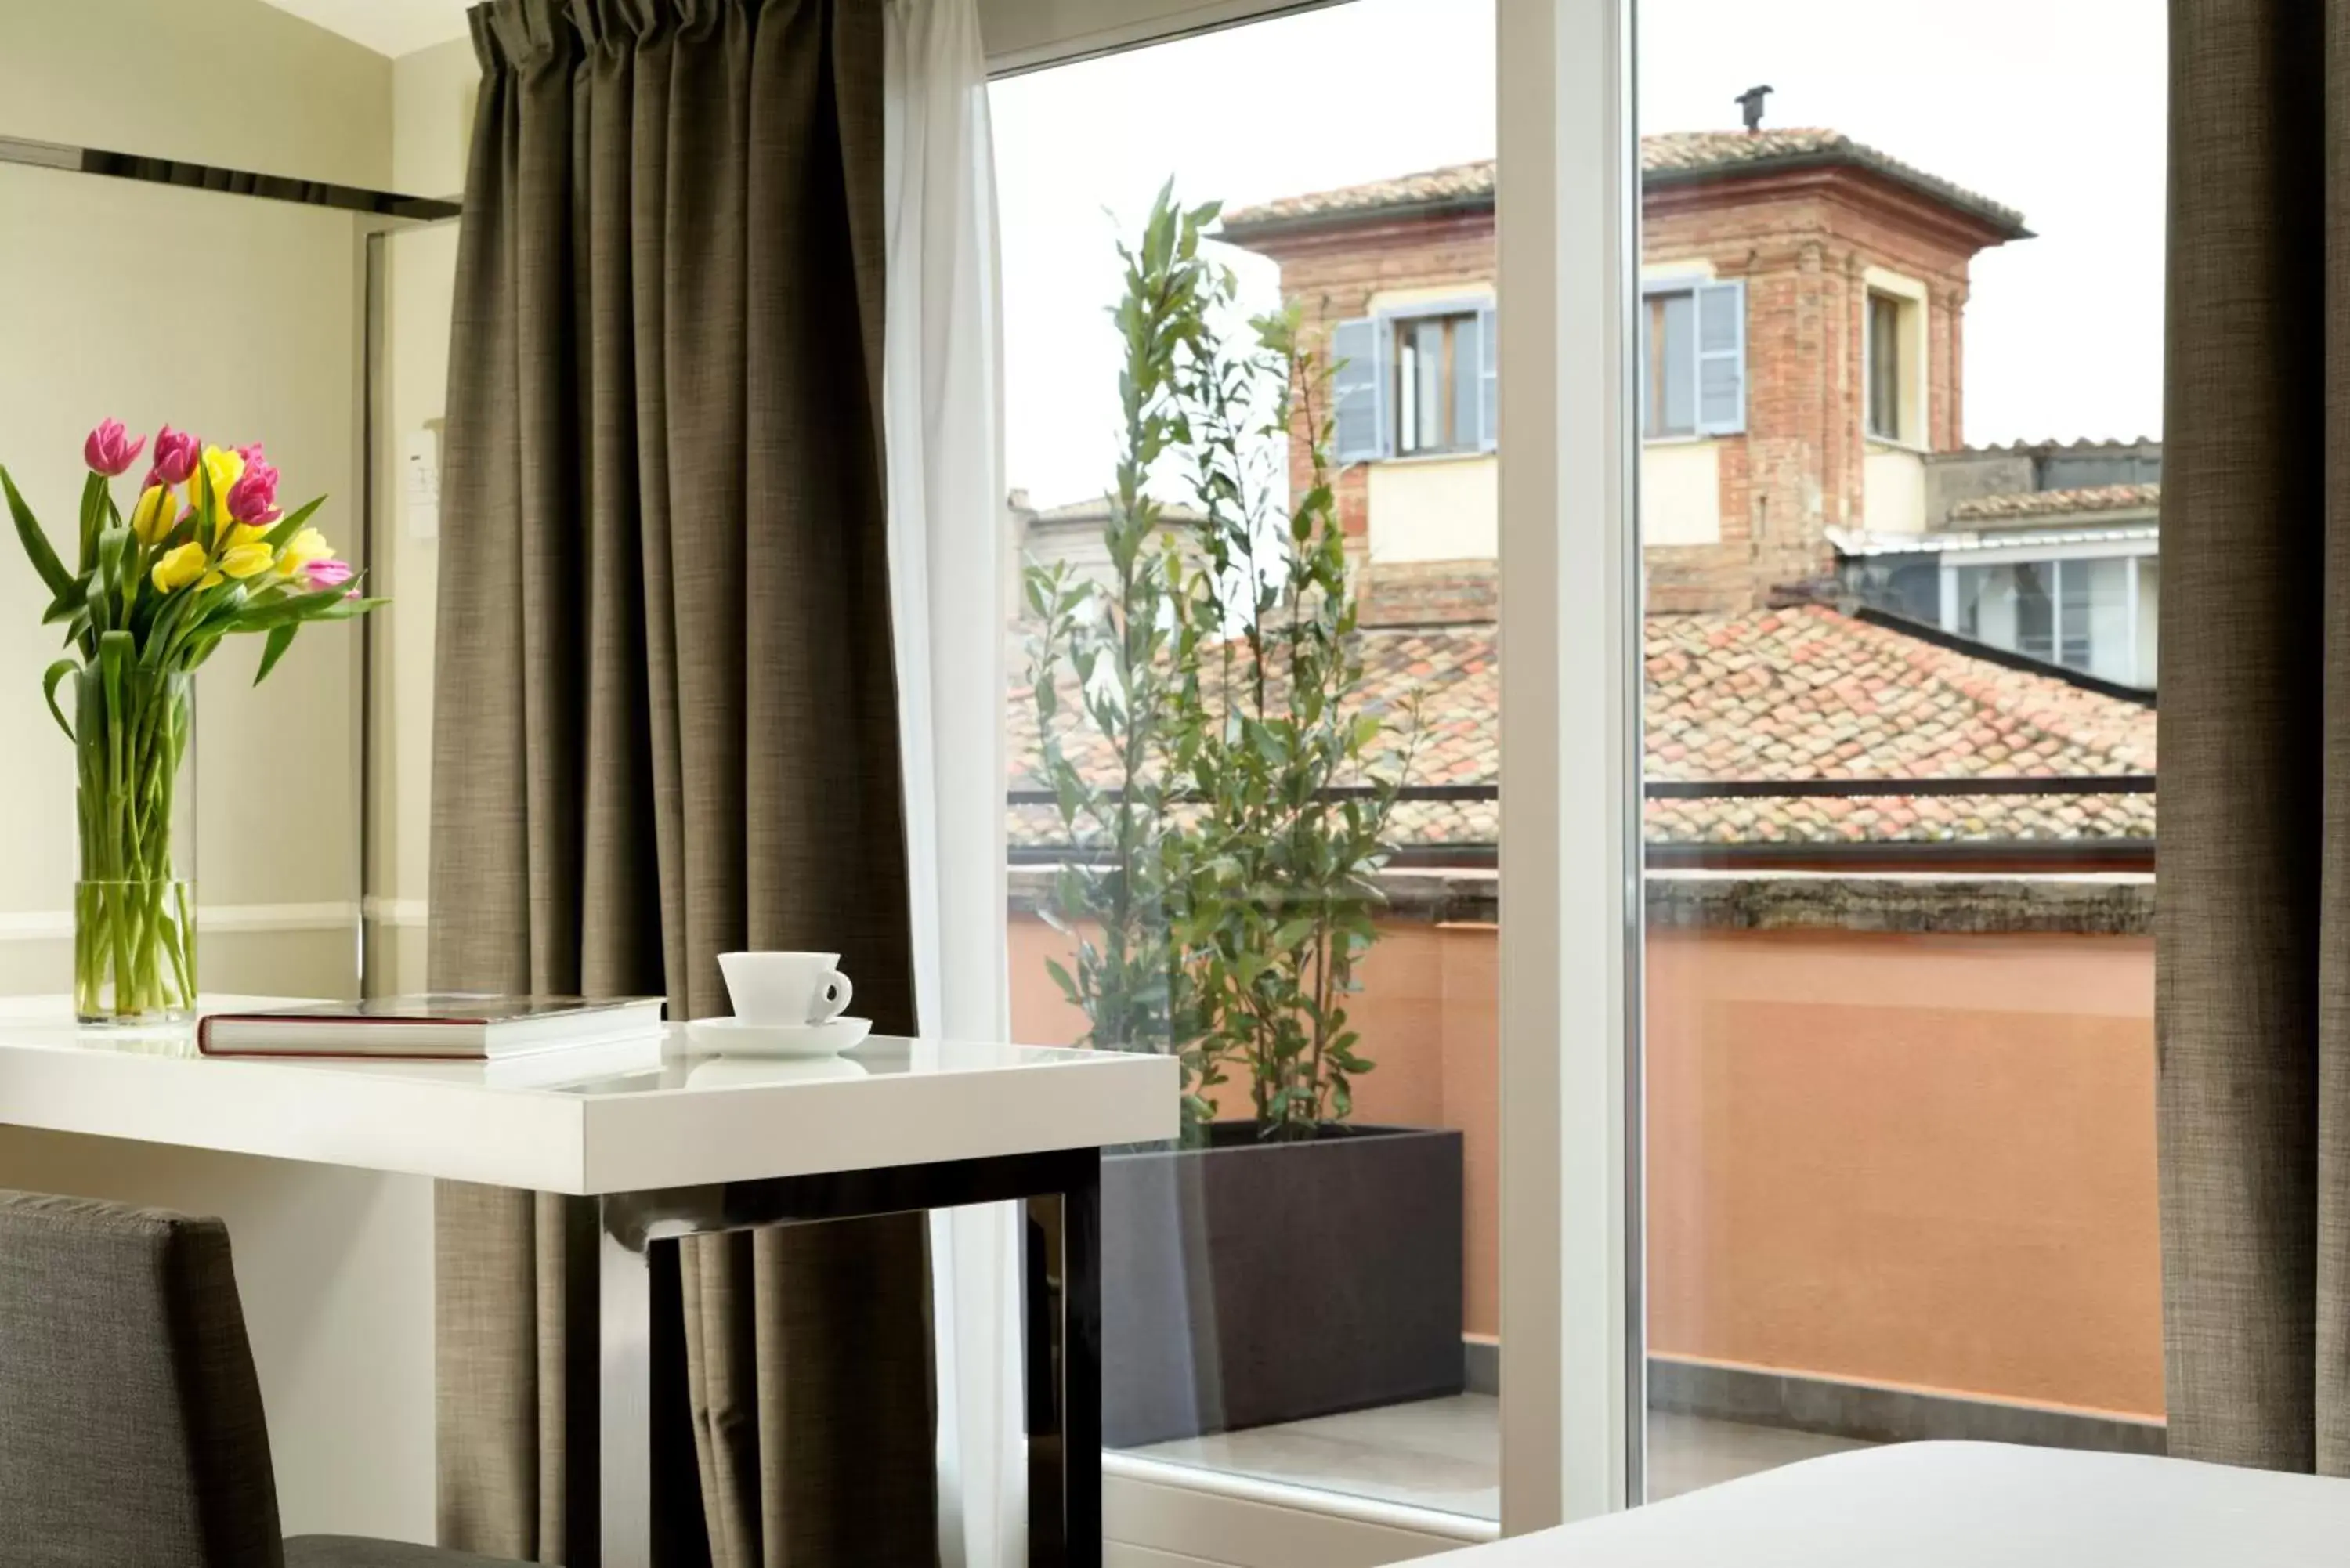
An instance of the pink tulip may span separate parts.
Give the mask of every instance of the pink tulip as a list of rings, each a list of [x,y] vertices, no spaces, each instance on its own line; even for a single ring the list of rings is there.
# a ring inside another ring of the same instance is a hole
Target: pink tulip
[[[310,563],[302,569],[307,585],[313,589],[331,587],[348,582],[355,574],[350,565],[341,560],[330,559]]]
[[[145,437],[132,441],[120,421],[109,418],[101,421],[86,438],[84,451],[86,464],[95,472],[109,477],[120,476],[130,467],[146,444]]]
[[[148,483],[184,483],[193,472],[201,456],[201,441],[193,434],[174,430],[166,423],[156,434],[154,445],[154,473]]]
[[[253,525],[265,525],[283,515],[276,505],[276,494],[280,477],[279,471],[262,457],[258,444],[243,451],[246,460],[243,474],[231,488],[226,502],[228,512],[236,522]]]

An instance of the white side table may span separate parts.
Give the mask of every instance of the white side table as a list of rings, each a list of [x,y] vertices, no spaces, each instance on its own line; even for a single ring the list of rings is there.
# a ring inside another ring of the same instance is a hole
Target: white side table
[[[595,1197],[601,1211],[601,1501],[604,1568],[650,1568],[653,1511],[691,1502],[657,1497],[650,1459],[650,1244],[681,1236],[991,1201],[1026,1200],[1030,1222],[1029,1345],[1053,1346],[1055,1407],[1033,1435],[1060,1453],[1059,1483],[1031,1486],[1031,1559],[1090,1568],[1101,1561],[1098,1404],[1098,1148],[1170,1137],[1178,1129],[1178,1068],[1173,1059],[1090,1051],[874,1037],[837,1061],[798,1063],[693,1059],[674,1033],[659,1061],[614,1071],[609,1052],[582,1054],[582,1076],[478,1064],[201,1059],[187,1029],[134,1032],[78,1030],[51,1002],[51,1018],[0,1015],[0,1125]],[[215,1008],[249,1007],[255,999],[218,998]]]

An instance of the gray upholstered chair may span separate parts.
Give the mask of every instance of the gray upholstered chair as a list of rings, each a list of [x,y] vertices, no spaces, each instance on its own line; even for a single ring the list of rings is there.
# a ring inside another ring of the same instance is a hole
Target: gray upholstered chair
[[[487,1558],[411,1545],[332,1536],[282,1540],[265,1418],[232,1267],[229,1238],[222,1222],[87,1199],[0,1191],[0,1558],[15,1568],[496,1568]]]

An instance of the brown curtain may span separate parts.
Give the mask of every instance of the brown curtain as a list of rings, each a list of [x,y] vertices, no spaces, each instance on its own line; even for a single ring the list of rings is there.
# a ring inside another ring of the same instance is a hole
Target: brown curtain
[[[837,950],[880,1030],[911,1032],[911,969],[887,591],[879,414],[882,300],[880,9],[864,0],[496,0],[471,16],[482,67],[452,320],[436,678],[431,974],[439,988],[666,994],[680,1018],[726,1011],[714,956],[739,946]],[[684,1360],[660,1459],[703,1499],[699,1516],[661,1521],[672,1562],[775,1568],[932,1563],[936,1511],[923,1229],[908,1218],[697,1241],[659,1261],[657,1332]],[[498,1555],[584,1563],[595,1558],[595,1220],[584,1204],[520,1192],[449,1186],[440,1193],[437,1288],[440,1499],[444,1542]]]
[[[2164,1293],[2170,1453],[2194,1459],[2350,1475],[2350,7],[2340,0],[2173,0],[2159,750],[2161,777],[2158,1000]]]

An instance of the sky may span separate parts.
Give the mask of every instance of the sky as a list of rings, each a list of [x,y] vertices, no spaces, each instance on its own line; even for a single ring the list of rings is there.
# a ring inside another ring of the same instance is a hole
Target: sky
[[[1977,0],[1964,7],[1911,0],[1639,0],[1638,94],[1643,131],[1736,128],[1735,94],[1760,82],[1773,86],[1766,124],[1826,126],[2022,211],[2037,236],[1978,256],[1965,326],[1966,439],[1971,442],[2159,434],[2166,47],[2163,0]],[[1118,346],[1104,313],[1119,287],[1114,240],[1135,224],[1170,173],[1186,202],[1222,198],[1229,207],[1494,155],[1493,0],[1347,0],[1347,4],[1004,79],[991,88],[1003,259],[1007,481],[1045,506],[1098,495],[1115,461]],[[1252,310],[1278,298],[1277,271],[1263,259],[1229,251]]]

